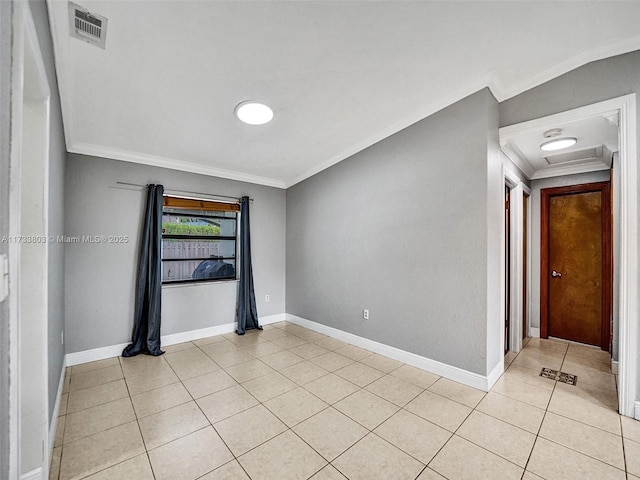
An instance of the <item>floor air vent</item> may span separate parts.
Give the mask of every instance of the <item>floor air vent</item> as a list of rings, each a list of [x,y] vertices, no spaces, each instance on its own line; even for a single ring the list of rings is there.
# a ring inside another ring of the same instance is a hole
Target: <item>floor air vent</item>
[[[90,12],[83,7],[69,1],[69,10],[70,30],[71,36],[104,49],[106,40],[107,19],[100,15]]]

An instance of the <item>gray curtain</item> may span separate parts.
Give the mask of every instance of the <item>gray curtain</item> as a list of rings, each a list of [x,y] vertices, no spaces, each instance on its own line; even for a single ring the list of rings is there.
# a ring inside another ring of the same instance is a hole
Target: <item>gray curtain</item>
[[[161,268],[162,228],[163,185],[148,185],[146,209],[144,219],[139,257],[133,331],[131,344],[124,349],[122,356],[129,357],[141,354],[146,354],[157,356],[164,353],[160,348],[161,310],[161,293],[162,289]]]
[[[255,298],[252,270],[250,236],[249,205],[249,197],[244,196],[241,200],[240,211],[241,216],[240,223],[240,271],[236,318],[238,326],[236,332],[239,335],[243,335],[246,330],[255,329],[262,329],[258,322],[258,317]]]

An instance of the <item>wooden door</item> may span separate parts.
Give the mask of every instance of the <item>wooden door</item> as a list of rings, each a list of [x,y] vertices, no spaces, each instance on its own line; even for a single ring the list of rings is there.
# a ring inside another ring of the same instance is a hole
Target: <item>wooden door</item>
[[[541,335],[544,339],[550,336],[598,346],[605,350],[609,349],[611,298],[611,223],[610,182],[597,183],[547,189],[541,190],[541,219],[542,223],[541,254]]]

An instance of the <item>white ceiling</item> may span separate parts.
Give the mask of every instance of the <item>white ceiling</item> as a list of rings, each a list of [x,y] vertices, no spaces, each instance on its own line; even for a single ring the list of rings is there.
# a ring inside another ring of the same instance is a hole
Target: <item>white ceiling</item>
[[[105,50],[69,37],[67,1],[48,0],[68,151],[88,154],[283,187],[292,185],[488,85],[499,102],[593,60],[640,49],[640,1],[497,1],[406,1],[288,1],[75,1],[87,9],[109,19]],[[251,99],[265,102],[275,110],[274,120],[263,127],[243,125],[233,116],[236,104]]]
[[[562,114],[508,127],[500,129],[501,145],[503,150],[529,179],[536,179],[609,169],[611,167],[612,153],[619,150],[618,128],[619,120],[617,113],[608,112],[567,121],[558,120]],[[573,137],[578,141],[573,147],[551,152],[542,151],[539,146],[554,138],[545,138],[544,133],[549,130],[561,128],[561,133],[557,138]],[[529,128],[524,127],[531,124]]]

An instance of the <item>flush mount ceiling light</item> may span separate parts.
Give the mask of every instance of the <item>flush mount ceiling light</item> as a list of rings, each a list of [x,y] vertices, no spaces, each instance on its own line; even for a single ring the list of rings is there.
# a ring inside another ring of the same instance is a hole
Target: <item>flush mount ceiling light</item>
[[[539,148],[544,151],[554,151],[564,149],[572,146],[577,143],[577,139],[573,137],[555,138],[560,136],[562,133],[562,129],[556,128],[547,131],[543,133],[544,138],[553,138],[555,139],[542,143]]]
[[[274,115],[273,111],[268,105],[253,101],[245,101],[236,106],[235,113],[239,120],[250,125],[262,125],[271,121]]]
[[[554,151],[564,149],[572,146],[577,143],[577,139],[573,137],[568,137],[564,138],[561,138],[546,142],[540,145],[540,149],[544,151]]]

